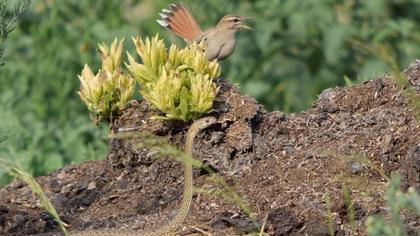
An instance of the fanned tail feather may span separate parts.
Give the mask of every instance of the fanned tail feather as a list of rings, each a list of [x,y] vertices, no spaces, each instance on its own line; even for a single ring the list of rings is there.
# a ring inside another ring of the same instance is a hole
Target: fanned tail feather
[[[170,10],[164,8],[160,14],[161,19],[157,21],[160,25],[170,30],[185,39],[185,40],[192,41],[198,38],[202,32],[199,26],[191,13],[185,5],[181,3],[177,4],[171,4]]]

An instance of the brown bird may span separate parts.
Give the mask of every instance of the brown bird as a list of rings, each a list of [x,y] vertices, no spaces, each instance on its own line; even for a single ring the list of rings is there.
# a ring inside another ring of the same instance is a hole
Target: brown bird
[[[188,42],[196,41],[198,42],[205,41],[207,46],[206,51],[206,55],[209,61],[216,59],[219,61],[223,60],[229,56],[234,52],[236,45],[236,36],[239,31],[244,30],[249,30],[253,29],[243,23],[251,17],[245,17],[235,14],[230,14],[223,17],[215,27],[208,28],[204,31],[201,30],[195,19],[187,7],[182,3],[170,5],[170,10],[164,8],[160,14],[162,19],[156,21],[162,26],[170,30],[180,36]]]

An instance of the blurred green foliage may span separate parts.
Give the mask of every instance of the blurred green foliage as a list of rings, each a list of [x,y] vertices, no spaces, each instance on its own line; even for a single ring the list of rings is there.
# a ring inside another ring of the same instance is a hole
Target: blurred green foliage
[[[360,81],[374,78],[391,70],[383,55],[375,55],[353,42],[357,42],[387,49],[387,53],[396,58],[399,68],[404,68],[414,59],[420,57],[420,14],[420,0],[374,0],[370,1],[342,0],[299,0],[231,1],[213,0],[211,1],[196,1],[189,8],[200,10],[196,13],[200,22],[214,22],[226,12],[237,12],[255,17],[255,32],[241,34],[237,51],[224,68],[225,77],[240,82],[240,86],[246,93],[254,96],[268,108],[290,112],[300,111],[308,107],[319,92],[326,88],[344,84],[344,76]],[[206,19],[210,16],[211,20]]]
[[[368,234],[372,236],[403,236],[407,235],[406,229],[405,229],[401,212],[411,212],[417,216],[420,216],[420,198],[414,187],[410,187],[406,193],[402,192],[400,188],[401,179],[402,178],[396,175],[393,176],[385,195],[385,200],[386,200],[388,212],[390,216],[390,220],[386,220],[384,217],[376,215],[373,216],[369,216],[365,223],[367,230]]]
[[[258,0],[217,0],[201,1],[183,0],[193,12],[203,29],[214,24],[225,14],[234,12],[255,18],[253,23],[254,31],[241,33],[235,54],[222,63],[222,76],[238,84],[244,92],[255,97],[270,110],[281,110],[287,112],[297,112],[308,108],[319,93],[325,88],[344,84],[344,78],[356,82],[374,78],[391,70],[404,68],[414,59],[420,57],[420,0],[373,0],[369,1],[343,0]],[[170,0],[109,0],[103,1],[55,0],[33,0],[30,11],[24,15],[15,31],[11,34],[5,45],[7,49],[3,59],[8,63],[0,69],[0,128],[6,131],[7,141],[0,144],[0,155],[9,157],[17,161],[27,170],[36,175],[44,174],[68,163],[97,158],[104,158],[106,150],[105,134],[108,127],[96,128],[89,119],[88,112],[76,94],[79,84],[77,77],[86,62],[93,68],[99,68],[100,59],[95,52],[97,43],[104,42],[108,44],[116,37],[130,38],[134,35],[151,36],[158,32],[168,42],[184,45],[181,39],[159,26],[155,21],[161,8],[169,6]],[[395,60],[396,64],[390,65],[380,52],[366,50],[362,45],[380,49]],[[128,44],[127,51],[134,52],[133,46]]]

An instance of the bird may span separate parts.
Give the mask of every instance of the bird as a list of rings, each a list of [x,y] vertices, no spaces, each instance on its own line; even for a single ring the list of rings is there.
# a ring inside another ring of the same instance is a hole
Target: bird
[[[236,14],[229,14],[222,17],[216,26],[207,29],[203,31],[201,29],[194,17],[186,5],[181,2],[177,4],[171,4],[169,9],[163,9],[159,14],[161,18],[156,22],[163,27],[168,29],[184,39],[186,41],[190,43],[193,42],[200,42],[204,41],[206,46],[206,56],[209,61],[218,60],[216,61],[221,61],[232,55],[235,50],[237,33],[243,30],[252,30],[252,28],[245,24],[245,21],[251,19],[251,17],[247,17]]]

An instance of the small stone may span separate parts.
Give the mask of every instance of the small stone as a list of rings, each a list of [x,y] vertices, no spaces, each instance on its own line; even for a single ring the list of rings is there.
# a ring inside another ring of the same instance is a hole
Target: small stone
[[[351,164],[351,170],[352,174],[358,174],[362,172],[363,170],[363,164],[359,163],[361,162],[356,161],[352,161]]]
[[[90,182],[88,185],[87,189],[90,190],[92,190],[96,188],[97,187],[96,182]]]

